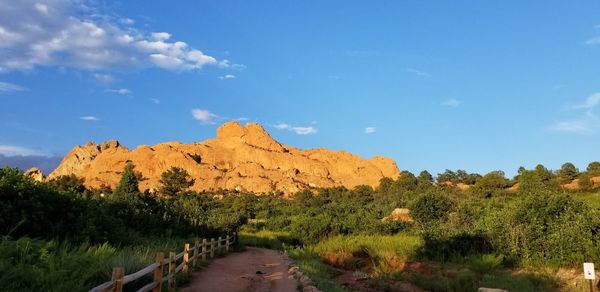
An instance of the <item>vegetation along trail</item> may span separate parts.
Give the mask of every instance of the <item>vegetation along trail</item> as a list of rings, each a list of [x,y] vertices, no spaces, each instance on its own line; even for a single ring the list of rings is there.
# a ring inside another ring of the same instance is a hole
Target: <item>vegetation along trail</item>
[[[181,292],[212,291],[228,292],[247,291],[258,291],[262,292],[271,291],[276,292],[295,291],[297,286],[297,281],[287,274],[289,264],[289,260],[278,252],[274,250],[248,247],[245,252],[237,253],[233,253],[225,257],[214,260],[207,268],[193,275],[190,285],[180,290]]]

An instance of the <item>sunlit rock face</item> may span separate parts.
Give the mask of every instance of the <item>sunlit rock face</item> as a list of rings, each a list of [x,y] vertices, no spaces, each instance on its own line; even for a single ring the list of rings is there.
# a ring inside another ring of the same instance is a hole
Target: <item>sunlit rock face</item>
[[[114,187],[118,182],[125,164],[129,161],[135,164],[135,169],[145,177],[140,183],[141,190],[158,188],[161,174],[173,166],[184,168],[196,181],[191,189],[197,191],[213,191],[219,189],[245,191],[257,193],[281,192],[288,194],[311,188],[341,186],[352,188],[358,185],[368,185],[376,187],[382,177],[398,178],[399,169],[393,160],[383,157],[375,157],[367,159],[342,151],[332,151],[325,149],[313,149],[301,150],[294,147],[283,145],[272,138],[259,124],[249,123],[244,126],[236,122],[227,122],[217,129],[217,137],[203,142],[184,144],[177,142],[168,142],[150,146],[143,145],[131,150],[123,146],[117,141],[110,141],[99,144],[91,143],[73,148],[65,157],[59,166],[48,176],[51,178],[62,175],[74,174],[84,179],[86,187],[97,188],[103,185]]]

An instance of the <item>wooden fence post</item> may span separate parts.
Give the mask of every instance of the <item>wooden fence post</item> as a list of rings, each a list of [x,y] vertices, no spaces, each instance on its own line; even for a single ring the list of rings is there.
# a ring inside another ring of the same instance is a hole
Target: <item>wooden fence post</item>
[[[112,281],[116,284],[113,286],[115,286],[113,291],[118,292],[122,292],[123,290],[123,283],[124,271],[122,267],[114,267],[112,273]]]
[[[222,238],[220,235],[218,238],[218,254],[221,254],[222,252]]]
[[[198,253],[199,245],[199,241],[196,240],[195,243],[194,248],[194,252],[193,256],[192,265],[193,269],[195,269],[197,264]]]
[[[175,291],[175,269],[176,269],[175,252],[170,252],[169,255],[169,259],[170,259],[169,263],[169,267],[168,282],[169,291]]]
[[[230,238],[229,233],[226,237],[226,241],[225,252],[227,253],[229,252]]]
[[[157,267],[154,272],[154,279],[155,287],[153,288],[153,292],[161,292],[162,288],[162,284],[163,272],[162,268],[164,259],[164,255],[161,251],[156,254],[156,261]]]
[[[214,238],[211,238],[211,252],[210,250],[211,254],[211,258],[214,258],[214,253],[215,247],[214,249],[215,243],[215,242]]]
[[[182,270],[185,274],[186,273],[188,272],[189,256],[189,243],[185,243],[184,246],[183,261],[183,265]]]
[[[205,261],[206,261],[207,255],[207,241],[204,237],[203,239],[202,242],[202,260]]]

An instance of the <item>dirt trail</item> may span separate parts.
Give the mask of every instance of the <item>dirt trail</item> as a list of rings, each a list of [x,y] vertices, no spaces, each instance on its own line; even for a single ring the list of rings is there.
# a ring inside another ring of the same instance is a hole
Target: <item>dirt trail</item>
[[[297,281],[287,274],[289,262],[285,257],[275,250],[247,247],[246,251],[239,253],[234,253],[230,254],[225,257],[216,259],[201,271],[193,274],[190,285],[179,290],[185,292],[207,291],[208,292],[232,292],[253,291],[266,292],[270,291],[275,292],[281,292],[296,291],[297,287]]]

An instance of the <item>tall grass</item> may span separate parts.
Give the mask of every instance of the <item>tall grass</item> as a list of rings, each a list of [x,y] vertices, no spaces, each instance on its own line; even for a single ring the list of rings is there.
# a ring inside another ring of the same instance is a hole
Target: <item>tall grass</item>
[[[16,240],[3,236],[0,240],[0,287],[5,291],[86,291],[103,282],[110,280],[112,268],[118,266],[123,267],[126,274],[137,271],[153,262],[155,258],[156,252],[181,251],[185,240],[181,239],[157,239],[142,245],[121,247],[117,247],[107,244],[91,245],[87,244],[75,245],[63,242],[38,240],[24,237]],[[142,283],[131,283],[131,287],[141,286]]]
[[[405,262],[414,258],[418,250],[423,244],[423,240],[418,236],[403,234],[397,234],[395,235],[360,235],[338,236],[329,238],[315,245],[314,249],[316,253],[328,263],[333,265],[351,269],[356,269],[368,267],[372,268],[375,273],[387,273],[402,269]]]

